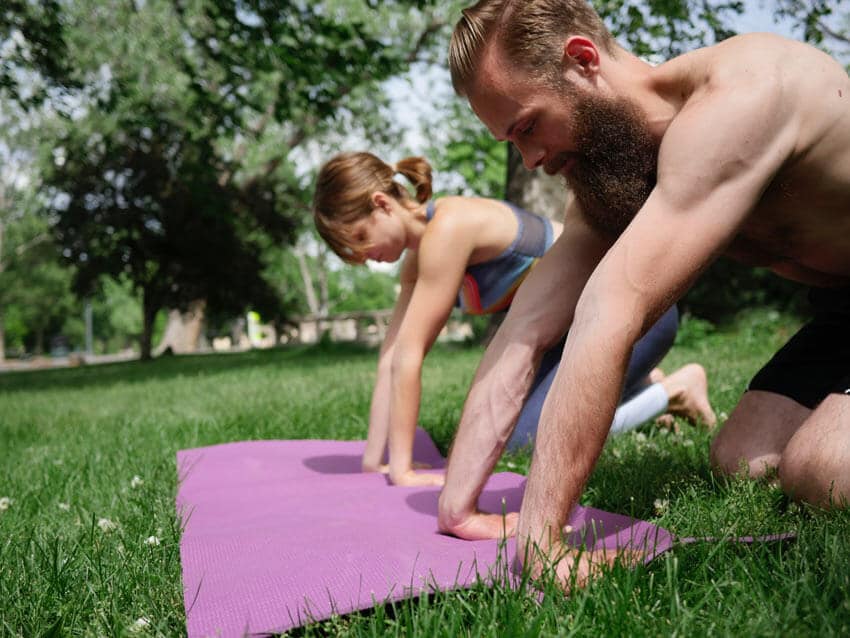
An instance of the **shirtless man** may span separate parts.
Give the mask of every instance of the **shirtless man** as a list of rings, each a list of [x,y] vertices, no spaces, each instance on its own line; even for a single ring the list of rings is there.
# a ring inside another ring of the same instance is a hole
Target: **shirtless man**
[[[728,474],[745,468],[752,476],[777,468],[782,488],[794,498],[825,505],[850,497],[850,397],[845,395],[850,379],[850,78],[835,60],[805,44],[762,33],[740,36],[653,67],[618,46],[593,10],[581,0],[483,0],[466,11],[454,31],[449,57],[454,85],[497,139],[514,142],[528,167],[563,175],[577,198],[568,210],[562,236],[528,277],[480,365],[465,404],[439,503],[439,528],[466,539],[490,538],[517,531],[519,560],[528,555],[533,572],[552,560],[565,585],[584,581],[606,557],[568,552],[560,533],[602,450],[632,345],[721,253],[813,286],[821,317],[803,333],[803,346],[793,345],[756,378],[712,445],[712,464]],[[569,328],[562,363],[544,405],[521,513],[503,517],[477,511],[478,497],[509,436],[542,351]]]

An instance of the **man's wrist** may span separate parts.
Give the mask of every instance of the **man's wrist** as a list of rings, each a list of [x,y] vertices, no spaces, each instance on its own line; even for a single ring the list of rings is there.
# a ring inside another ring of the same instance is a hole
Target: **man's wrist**
[[[456,528],[464,523],[471,515],[475,513],[475,503],[462,502],[457,499],[452,497],[451,493],[444,488],[440,495],[438,503],[438,527],[441,531],[448,532],[452,532]]]

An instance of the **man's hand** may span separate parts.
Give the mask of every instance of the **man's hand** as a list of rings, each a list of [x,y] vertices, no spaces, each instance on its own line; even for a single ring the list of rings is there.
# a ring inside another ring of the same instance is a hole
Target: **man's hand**
[[[393,485],[405,487],[422,486],[443,486],[445,481],[445,474],[429,473],[418,473],[413,470],[409,470],[396,476],[388,473],[390,481]]]
[[[449,523],[438,519],[439,530],[466,540],[500,539],[514,536],[518,518],[518,512],[511,512],[504,514],[492,514],[475,511],[458,522]]]
[[[629,549],[623,550],[613,550],[603,549],[588,551],[589,550],[571,548],[561,543],[556,543],[544,556],[541,550],[529,550],[529,556],[526,560],[533,580],[540,580],[546,570],[554,569],[559,586],[568,594],[575,588],[583,588],[594,578],[609,570],[617,563],[630,567],[637,565],[644,559],[644,552]]]

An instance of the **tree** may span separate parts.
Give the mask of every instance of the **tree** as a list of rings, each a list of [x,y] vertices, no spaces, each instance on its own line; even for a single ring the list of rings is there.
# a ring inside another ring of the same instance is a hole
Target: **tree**
[[[15,4],[0,25],[24,44],[16,63],[51,86],[43,95],[64,118],[45,139],[42,163],[58,222],[54,229],[66,257],[76,265],[75,290],[81,295],[91,294],[103,275],[128,277],[143,296],[142,356],[149,357],[152,320],[160,308],[185,308],[199,300],[217,312],[239,312],[250,306],[272,315],[281,311],[271,287],[263,277],[263,242],[290,243],[300,223],[307,198],[294,150],[329,127],[343,110],[357,108],[357,91],[403,68],[443,23],[429,18],[411,41],[372,37],[362,21],[342,18],[384,11],[419,11],[426,2],[390,2],[379,8],[359,2],[318,4],[298,2],[270,3],[259,0],[236,3],[221,0],[106,3],[82,0],[76,3]],[[22,99],[22,88],[6,65],[2,77],[12,96]],[[60,52],[65,63],[54,64]]]
[[[822,48],[834,55],[846,65],[850,67],[850,10],[845,3],[826,0],[775,0],[777,18],[790,20],[795,27],[801,31],[805,40]]]
[[[14,316],[24,329],[21,339],[33,333],[36,353],[43,351],[45,329],[52,322],[56,321],[60,313],[68,307],[70,291],[70,273],[59,266],[59,254],[51,239],[48,221],[35,213],[36,201],[33,186],[26,170],[27,158],[6,148],[1,154],[5,160],[0,170],[0,362],[5,358],[5,316],[7,311],[14,307]]]

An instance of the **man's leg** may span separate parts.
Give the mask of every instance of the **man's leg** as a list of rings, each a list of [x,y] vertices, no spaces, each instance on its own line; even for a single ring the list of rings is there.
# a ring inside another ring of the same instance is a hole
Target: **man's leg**
[[[734,474],[743,471],[752,478],[760,477],[775,470],[779,465],[786,446],[812,412],[810,409],[783,395],[765,391],[752,390],[745,393],[711,445],[710,456],[712,466],[724,474]]]
[[[850,396],[845,394],[830,393],[788,441],[779,464],[779,479],[784,492],[793,498],[817,505],[845,507],[850,499]]]
[[[808,297],[815,315],[771,359],[753,378],[746,393],[711,445],[711,463],[717,470],[729,474],[737,473],[743,464],[750,477],[759,477],[783,464],[786,448],[818,407],[828,411],[834,402],[834,392],[844,392],[850,379],[846,378],[850,361],[850,288],[811,289]],[[804,432],[791,449],[787,466],[782,471],[787,474],[790,483],[796,483],[793,477],[803,476],[800,464],[811,457],[815,445]],[[823,435],[827,427],[824,422],[833,416],[816,417],[812,429]],[[830,445],[825,439],[820,445]]]

